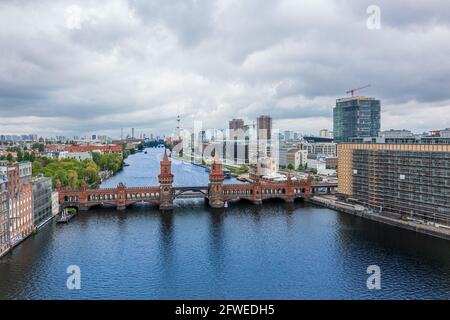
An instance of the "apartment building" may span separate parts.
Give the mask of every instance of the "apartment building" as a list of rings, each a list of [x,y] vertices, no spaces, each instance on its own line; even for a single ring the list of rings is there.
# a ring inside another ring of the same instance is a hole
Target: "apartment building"
[[[8,163],[3,160],[0,164],[0,172],[6,175],[8,180],[9,216],[9,234],[11,247],[17,244],[29,235],[31,234],[34,229],[33,203],[32,200],[32,186],[31,182],[32,178],[32,164],[29,162]]]
[[[0,173],[0,257],[9,251],[10,247],[9,234],[9,205],[8,182],[7,177],[4,173]]]

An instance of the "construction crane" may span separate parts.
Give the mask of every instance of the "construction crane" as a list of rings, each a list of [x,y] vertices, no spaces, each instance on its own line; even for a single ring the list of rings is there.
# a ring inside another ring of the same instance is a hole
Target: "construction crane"
[[[346,93],[349,94],[351,93],[351,96],[354,97],[354,92],[357,91],[367,88],[371,86],[370,84],[366,85],[361,87],[348,90]]]

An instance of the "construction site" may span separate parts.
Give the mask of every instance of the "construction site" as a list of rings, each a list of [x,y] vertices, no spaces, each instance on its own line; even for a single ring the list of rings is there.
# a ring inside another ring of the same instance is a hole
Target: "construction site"
[[[432,223],[444,226],[450,226],[450,145],[429,145],[421,144],[417,145],[397,144],[342,144],[338,146],[339,161],[338,168],[339,190],[340,195],[366,206],[370,211],[420,223]]]

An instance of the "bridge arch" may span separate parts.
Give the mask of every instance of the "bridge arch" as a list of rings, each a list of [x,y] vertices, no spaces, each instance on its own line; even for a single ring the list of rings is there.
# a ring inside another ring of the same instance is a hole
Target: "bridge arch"
[[[176,187],[175,186],[173,195],[174,199],[179,198],[208,198],[208,188],[206,187]]]
[[[263,197],[262,200],[264,202],[276,201],[277,202],[287,202],[285,198],[280,196],[278,196],[274,194],[275,195],[272,195],[268,197]]]

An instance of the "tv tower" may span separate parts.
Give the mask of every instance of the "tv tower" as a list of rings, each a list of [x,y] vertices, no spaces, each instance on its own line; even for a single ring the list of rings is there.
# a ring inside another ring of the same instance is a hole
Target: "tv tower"
[[[181,119],[179,113],[177,116],[177,120],[176,135],[177,137],[175,138],[180,139],[180,135],[181,131],[180,123]]]

